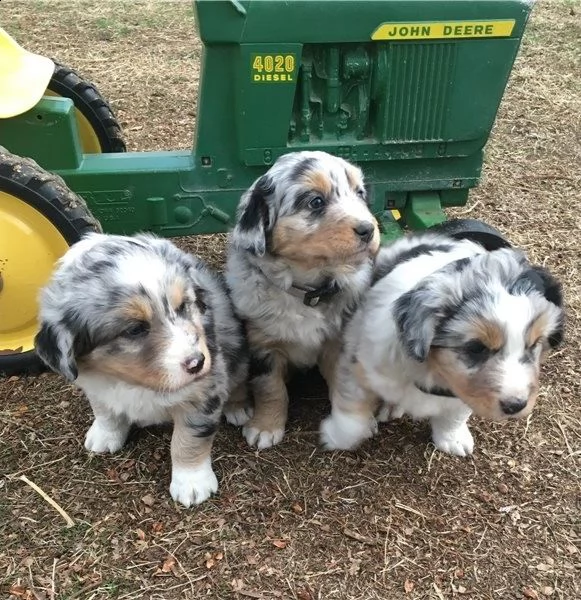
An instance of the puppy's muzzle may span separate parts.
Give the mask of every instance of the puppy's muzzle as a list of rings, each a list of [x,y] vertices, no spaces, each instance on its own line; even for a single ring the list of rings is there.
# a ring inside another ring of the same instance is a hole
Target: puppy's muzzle
[[[355,234],[361,239],[361,241],[367,244],[373,239],[375,228],[372,222],[365,221],[360,221],[354,229]]]
[[[514,416],[521,412],[527,405],[528,402],[527,399],[522,399],[515,397],[511,397],[500,401],[500,406],[503,413],[508,416]]]
[[[190,374],[194,375],[198,373],[203,369],[205,361],[205,357],[203,353],[199,352],[196,352],[185,359],[182,365],[185,370]]]

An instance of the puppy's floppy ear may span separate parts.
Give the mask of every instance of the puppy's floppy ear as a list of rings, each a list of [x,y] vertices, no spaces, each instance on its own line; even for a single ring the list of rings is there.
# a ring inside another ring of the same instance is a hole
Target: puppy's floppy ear
[[[420,285],[402,295],[394,304],[393,311],[401,343],[409,357],[419,362],[425,362],[434,338],[441,314],[440,300],[437,294],[428,287]]]
[[[61,374],[70,381],[74,381],[78,375],[78,371],[74,355],[74,340],[72,334],[66,328],[59,325],[54,325],[43,322],[40,329],[35,338],[34,343],[36,353],[46,365],[54,371]]]
[[[553,329],[548,336],[548,341],[551,348],[555,348],[562,343],[564,335],[564,322],[562,285],[551,273],[542,267],[534,266],[523,272],[517,279],[511,289],[511,294],[526,293],[534,290],[542,294],[548,302],[552,303],[561,311]]]
[[[530,290],[534,289],[541,293],[548,301],[556,305],[557,307],[562,308],[563,304],[563,300],[562,287],[559,281],[548,271],[542,267],[534,266],[527,270],[518,278],[513,287],[512,293],[520,291],[525,293]]]
[[[235,236],[234,241],[238,247],[242,248],[258,256],[264,256],[266,249],[266,235],[272,225],[270,222],[268,198],[276,190],[271,176],[263,175],[253,185],[243,197],[239,207],[238,222],[235,229]]]

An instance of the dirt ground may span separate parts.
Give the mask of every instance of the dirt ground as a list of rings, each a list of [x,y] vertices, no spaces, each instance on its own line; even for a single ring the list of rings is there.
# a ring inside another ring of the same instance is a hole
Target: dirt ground
[[[328,407],[317,379],[303,379],[293,383],[291,414],[284,443],[260,454],[247,448],[238,430],[224,425],[216,440],[214,458],[221,493],[197,509],[183,509],[169,498],[169,428],[153,428],[133,433],[125,449],[115,456],[89,457],[82,445],[91,417],[88,404],[78,392],[54,375],[0,380],[0,594],[7,598],[57,600],[236,598],[315,600],[320,599],[581,599],[580,479],[581,435],[580,379],[581,209],[581,4],[576,0],[543,0],[536,7],[490,143],[482,184],[471,193],[469,206],[454,213],[486,219],[563,279],[568,305],[567,344],[545,364],[538,407],[528,422],[501,424],[472,420],[476,449],[473,458],[461,459],[434,453],[426,425],[402,421],[383,426],[379,436],[356,453],[324,453],[317,448],[317,427]],[[189,2],[56,1],[1,1],[2,25],[25,45],[82,71],[110,99],[123,125],[130,150],[187,148],[191,143],[200,52]],[[223,257],[223,235],[182,242],[219,266]],[[25,475],[73,518],[72,527],[19,476]]]

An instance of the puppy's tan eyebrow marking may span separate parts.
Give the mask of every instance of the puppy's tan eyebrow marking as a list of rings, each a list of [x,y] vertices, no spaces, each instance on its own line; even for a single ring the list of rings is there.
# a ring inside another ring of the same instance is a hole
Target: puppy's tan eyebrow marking
[[[185,289],[184,282],[180,280],[176,280],[171,286],[169,292],[169,297],[171,306],[175,310],[183,303],[185,294]]]
[[[320,170],[315,169],[307,172],[302,179],[306,187],[308,187],[322,194],[327,197],[331,196],[333,188],[332,182],[331,181],[327,174]]]
[[[363,188],[363,184],[362,183],[361,178],[357,170],[351,165],[347,165],[345,168],[347,179],[352,190],[357,191]]]
[[[474,321],[472,329],[476,338],[477,338],[491,350],[499,350],[505,345],[505,335],[502,327],[497,323],[484,319]]]
[[[542,336],[547,326],[547,317],[545,313],[542,313],[533,319],[527,329],[526,334],[526,341],[527,347],[529,347],[536,343]]]
[[[140,295],[136,295],[129,298],[122,308],[121,311],[123,317],[129,320],[144,321],[150,322],[153,317],[153,309],[148,299]]]

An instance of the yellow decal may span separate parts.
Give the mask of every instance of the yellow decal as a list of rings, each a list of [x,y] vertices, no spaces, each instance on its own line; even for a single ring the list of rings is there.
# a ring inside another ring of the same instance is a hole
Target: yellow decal
[[[253,54],[251,57],[251,77],[253,82],[260,83],[291,83],[295,81],[296,62],[294,54]]]
[[[399,40],[422,39],[444,39],[469,38],[509,37],[512,33],[516,20],[485,20],[483,21],[465,21],[431,22],[395,23],[383,23],[374,31],[371,37],[374,40]]]

